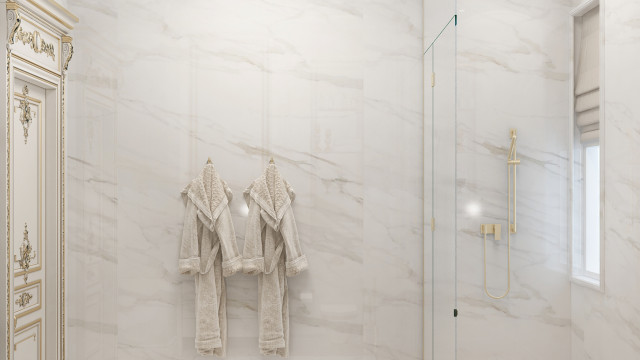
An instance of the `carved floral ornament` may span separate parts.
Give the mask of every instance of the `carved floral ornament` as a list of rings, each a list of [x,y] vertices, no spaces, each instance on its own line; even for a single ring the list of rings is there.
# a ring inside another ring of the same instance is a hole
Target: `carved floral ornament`
[[[33,119],[31,112],[30,104],[28,100],[27,96],[29,92],[27,85],[25,85],[22,91],[24,98],[20,100],[19,108],[21,109],[20,121],[22,124],[24,132],[24,139],[26,145],[28,136],[28,131]]]
[[[18,298],[15,302],[15,304],[22,308],[29,304],[31,299],[33,298],[33,295],[27,292],[23,292]]]
[[[25,32],[21,26],[22,20],[19,13],[20,6],[16,3],[11,1],[6,1],[7,29],[8,40],[9,44],[13,44],[17,41],[20,41],[24,44],[29,46],[35,53],[43,53],[50,57],[55,61],[55,49],[54,45],[45,41],[37,30],[30,32]],[[62,71],[64,72],[68,69],[68,65],[73,54],[72,37],[63,34],[60,39],[62,52],[61,56],[62,64]],[[11,52],[10,46],[7,51]]]
[[[34,52],[39,53],[43,53],[51,57],[55,62],[55,49],[53,44],[48,43],[41,37],[40,33],[36,29],[32,32],[27,32],[23,31],[22,27],[18,27],[15,35],[17,39],[26,45],[29,45]]]
[[[28,271],[30,267],[31,263],[35,258],[35,251],[32,252],[32,247],[28,236],[29,232],[27,227],[27,223],[25,223],[24,237],[22,246],[20,248],[20,259],[18,259],[18,263],[20,267],[24,272],[24,280],[26,284],[28,280]]]
[[[72,37],[68,36],[62,36],[61,41],[62,39],[62,47],[63,71],[67,71],[69,63],[73,55]]]

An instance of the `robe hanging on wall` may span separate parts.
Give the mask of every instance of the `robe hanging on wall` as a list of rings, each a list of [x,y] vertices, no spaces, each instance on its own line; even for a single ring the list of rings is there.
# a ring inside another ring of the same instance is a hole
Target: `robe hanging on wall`
[[[295,221],[291,205],[295,195],[290,185],[280,175],[275,165],[271,162],[261,177],[254,181],[244,193],[245,200],[249,208],[247,221],[243,254],[243,272],[259,276],[259,347],[263,355],[271,355],[288,356],[289,328],[287,277],[296,275],[308,267],[306,256],[302,254]]]
[[[225,356],[226,351],[227,327],[225,277],[232,275],[242,268],[241,256],[237,247],[234,229],[228,205],[232,198],[232,194],[225,182],[221,180],[212,164],[207,164],[200,174],[183,190],[182,195],[186,203],[186,208],[179,263],[179,273],[195,275],[196,307],[196,333],[195,346],[199,354]]]

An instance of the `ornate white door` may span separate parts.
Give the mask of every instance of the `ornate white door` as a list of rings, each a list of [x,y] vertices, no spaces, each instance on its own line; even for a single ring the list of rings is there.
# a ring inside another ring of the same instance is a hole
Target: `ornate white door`
[[[6,256],[0,257],[0,276],[5,278],[5,286],[0,287],[0,298],[4,298],[0,311],[6,319],[6,327],[0,328],[0,334],[7,339],[0,342],[0,360],[65,360],[66,352],[65,219],[65,94],[66,72],[73,53],[71,31],[78,18],[53,0],[8,0],[3,3],[7,17],[0,16],[1,28],[5,29],[4,43],[6,71],[0,72],[0,93],[6,96],[0,107],[4,107],[4,121],[0,123],[0,148],[4,149],[4,156],[0,156],[0,175],[7,185],[0,187],[0,198],[6,198],[6,206],[0,207],[0,233],[0,243],[6,250]]]
[[[46,179],[45,134],[46,94],[44,89],[36,85],[15,79],[13,90],[13,119],[11,141],[13,150],[10,171],[11,193],[13,214],[11,227],[11,239],[13,243],[13,271],[14,275],[12,296],[13,302],[14,340],[14,360],[41,360],[45,343],[45,323],[46,305],[45,296],[47,263],[45,254],[48,241],[44,230],[46,189],[45,184]]]

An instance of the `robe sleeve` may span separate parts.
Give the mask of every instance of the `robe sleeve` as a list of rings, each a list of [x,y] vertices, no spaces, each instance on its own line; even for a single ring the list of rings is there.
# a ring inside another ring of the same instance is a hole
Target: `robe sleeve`
[[[242,269],[241,255],[239,253],[236,241],[236,237],[229,208],[226,205],[215,222],[215,229],[219,239],[222,252],[222,260],[223,276],[226,277],[230,276]]]
[[[255,275],[264,272],[264,259],[262,247],[262,234],[261,211],[260,206],[254,201],[250,201],[249,208],[249,212],[246,225],[245,239],[243,253],[243,272],[251,275]]]
[[[188,199],[185,212],[183,233],[180,251],[179,266],[179,272],[182,274],[194,275],[200,271],[200,260],[197,223],[197,209],[195,204]]]
[[[286,254],[286,275],[289,277],[294,276],[307,269],[308,265],[307,258],[302,252],[300,244],[294,216],[290,206],[283,216],[280,223],[280,230],[285,244]]]

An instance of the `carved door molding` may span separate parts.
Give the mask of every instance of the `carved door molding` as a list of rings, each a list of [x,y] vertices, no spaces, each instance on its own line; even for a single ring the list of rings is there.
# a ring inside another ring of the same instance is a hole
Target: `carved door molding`
[[[2,123],[5,136],[1,137],[5,150],[0,169],[4,176],[6,186],[0,187],[7,205],[1,208],[6,253],[0,271],[6,280],[6,286],[2,288],[6,324],[0,333],[7,338],[0,346],[0,354],[6,354],[6,360],[63,360],[66,354],[65,213],[65,91],[66,73],[73,54],[72,40],[70,32],[79,19],[53,0],[10,0],[5,3],[6,52],[4,78],[6,121]]]

